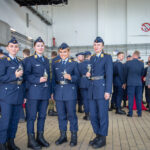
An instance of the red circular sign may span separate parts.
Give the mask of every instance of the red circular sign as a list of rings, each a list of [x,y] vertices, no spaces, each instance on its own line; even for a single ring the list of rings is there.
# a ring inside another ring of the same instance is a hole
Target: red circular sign
[[[150,23],[143,23],[141,29],[141,30],[145,32],[149,32],[150,30]]]

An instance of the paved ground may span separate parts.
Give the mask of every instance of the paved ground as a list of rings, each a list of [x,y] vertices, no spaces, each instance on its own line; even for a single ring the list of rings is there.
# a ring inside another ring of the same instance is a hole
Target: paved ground
[[[103,150],[150,150],[150,113],[143,110],[143,114],[141,118],[137,117],[136,111],[134,111],[134,115],[131,119],[125,116],[116,115],[114,111],[113,112],[109,112],[109,134],[107,138],[107,144],[108,145],[103,148],[100,149]],[[83,114],[78,114],[79,125],[78,140],[78,144],[75,148],[70,148],[69,144],[70,138],[70,133],[68,130],[68,142],[60,146],[55,146],[55,141],[59,136],[57,117],[49,117],[47,116],[45,128],[45,137],[51,144],[50,148],[44,149],[43,147],[43,150],[92,150],[92,148],[88,146],[88,144],[89,140],[93,138],[95,136],[93,133],[92,128],[89,121],[85,121],[81,118],[83,118]],[[28,150],[27,145],[26,123],[20,123],[19,126],[16,139],[16,143],[21,149],[22,150]],[[127,108],[126,111],[127,113]],[[69,125],[68,128],[69,130]]]

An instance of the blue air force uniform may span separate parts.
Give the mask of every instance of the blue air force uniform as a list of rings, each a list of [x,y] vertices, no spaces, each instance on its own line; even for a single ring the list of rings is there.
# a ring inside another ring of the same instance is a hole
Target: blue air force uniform
[[[60,130],[62,131],[66,131],[67,129],[67,118],[69,119],[70,123],[70,130],[73,131],[77,131],[78,129],[78,125],[76,113],[76,102],[77,98],[76,83],[79,77],[79,74],[77,68],[77,63],[72,60],[73,59],[67,58],[63,65],[63,61],[62,59],[56,60],[53,66],[53,74],[52,76],[55,83],[54,84],[54,98],[56,101],[56,106],[58,114],[59,126]],[[66,74],[70,74],[72,79],[71,81],[64,79],[63,74],[64,70],[68,73]]]
[[[19,113],[21,109],[23,101],[23,91],[22,78],[16,78],[15,72],[19,67],[20,64],[22,67],[22,63],[20,59],[16,57],[14,58],[8,54],[9,55],[1,59],[0,60],[0,106],[1,110],[0,125],[0,144],[4,144],[5,143],[11,139],[14,139],[17,131],[18,122],[19,122],[20,113]],[[12,38],[8,43],[18,44],[18,43],[15,38]]]
[[[39,56],[39,55],[35,53],[34,55],[27,58],[25,66],[25,77],[28,83],[29,84],[27,93],[26,95],[28,100],[27,103],[27,133],[30,134],[34,134],[34,123],[36,119],[37,114],[38,112],[37,125],[37,132],[44,132],[44,125],[46,117],[46,113],[48,104],[48,101],[50,97],[51,92],[50,85],[50,72],[49,59],[44,56]],[[44,72],[46,72],[48,76],[48,78],[46,82],[40,83],[40,78],[44,76]],[[39,38],[35,41],[38,42],[43,42],[41,38]]]
[[[86,59],[81,63],[78,63],[78,68],[80,76],[79,84],[78,84],[79,86],[81,95],[83,100],[84,108],[85,115],[88,115],[89,113],[89,105],[88,94],[89,80],[86,76],[86,74],[88,71],[88,65],[90,65],[90,61]],[[91,54],[90,52],[86,52],[85,55],[91,55]]]
[[[91,140],[89,144],[96,148],[103,146],[106,144],[106,140],[105,137],[107,136],[108,132],[108,116],[109,100],[105,100],[104,95],[106,93],[112,94],[112,87],[113,71],[113,67],[112,58],[110,55],[106,54],[102,51],[98,56],[96,54],[91,57],[90,62],[90,63],[92,67],[91,73],[91,77],[90,84],[88,90],[88,94],[90,110],[90,118],[91,122],[94,132],[97,136],[92,142]],[[94,42],[99,43],[103,43],[103,42],[102,38],[99,37],[98,36]]]
[[[129,111],[128,116],[132,116],[133,112],[133,109],[134,95],[136,100],[137,110],[138,116],[141,116],[142,110],[142,78],[144,71],[144,63],[138,60],[138,59],[134,59],[132,60],[127,62],[125,66],[125,81],[127,84],[127,92],[129,103]]]
[[[113,101],[116,101],[116,105],[117,109],[121,109],[121,104],[123,96],[123,91],[124,93],[122,86],[124,83],[124,67],[122,63],[118,60],[115,62],[114,61],[113,70],[113,95],[112,97]]]
[[[52,76],[53,84],[54,98],[56,102],[56,107],[58,114],[59,127],[61,134],[61,136],[56,142],[57,145],[61,144],[66,141],[66,135],[68,119],[70,122],[70,130],[73,136],[75,133],[75,138],[77,136],[76,134],[78,130],[78,122],[76,112],[77,91],[76,86],[77,81],[79,78],[79,73],[77,67],[77,63],[71,59],[70,58],[66,58],[65,60],[60,59],[54,62],[53,67]],[[60,47],[61,51],[69,47],[68,46],[66,43],[62,43]],[[66,73],[71,75],[71,80],[64,79],[64,74]],[[74,139],[71,139],[71,143],[69,144],[74,145],[76,145],[77,141],[72,141]]]

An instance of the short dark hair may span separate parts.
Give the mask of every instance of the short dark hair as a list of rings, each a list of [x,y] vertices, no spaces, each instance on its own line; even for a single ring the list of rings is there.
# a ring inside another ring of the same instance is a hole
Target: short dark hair
[[[57,52],[56,51],[52,51],[51,53],[51,57],[56,57],[57,56]]]
[[[120,54],[124,54],[124,52],[118,52],[117,55],[118,57]]]
[[[28,56],[30,56],[30,50],[28,49],[24,49],[23,52],[25,54]]]
[[[140,52],[136,50],[137,51],[134,51],[133,55],[135,55],[139,57],[140,56]]]

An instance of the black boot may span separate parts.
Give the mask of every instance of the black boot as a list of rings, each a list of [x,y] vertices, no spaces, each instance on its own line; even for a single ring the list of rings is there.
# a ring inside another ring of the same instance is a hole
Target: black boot
[[[125,115],[126,115],[126,112],[122,110],[119,108],[116,109],[116,114]]]
[[[106,145],[106,137],[105,136],[101,136],[98,141],[93,144],[92,147],[96,149],[99,148],[100,148]]]
[[[78,111],[79,113],[83,113],[82,105],[78,105]]]
[[[37,135],[37,142],[43,147],[49,147],[51,145],[44,139],[43,132],[38,132]]]
[[[149,103],[147,103],[146,108],[149,108]]]
[[[124,100],[123,105],[123,107],[126,107],[126,100]]]
[[[100,136],[100,135],[97,134],[95,138],[89,142],[90,147],[91,146],[97,142],[99,140]]]
[[[57,112],[56,112],[53,110],[49,109],[48,114],[48,116],[57,116],[58,115]]]
[[[77,145],[77,132],[71,132],[71,137],[70,146],[72,147]]]
[[[55,141],[55,144],[58,145],[62,144],[66,142],[67,142],[67,138],[66,131],[60,131],[60,135],[59,139]]]
[[[7,150],[6,144],[0,144],[0,150]]]
[[[35,139],[35,135],[33,134],[28,134],[28,148],[30,148],[36,150],[40,150],[42,147],[37,143]]]
[[[15,145],[14,140],[13,138],[9,139],[8,138],[7,146],[9,150],[20,150],[20,148]]]
[[[89,115],[89,113],[85,113],[85,116],[82,118],[85,120],[90,120]]]

